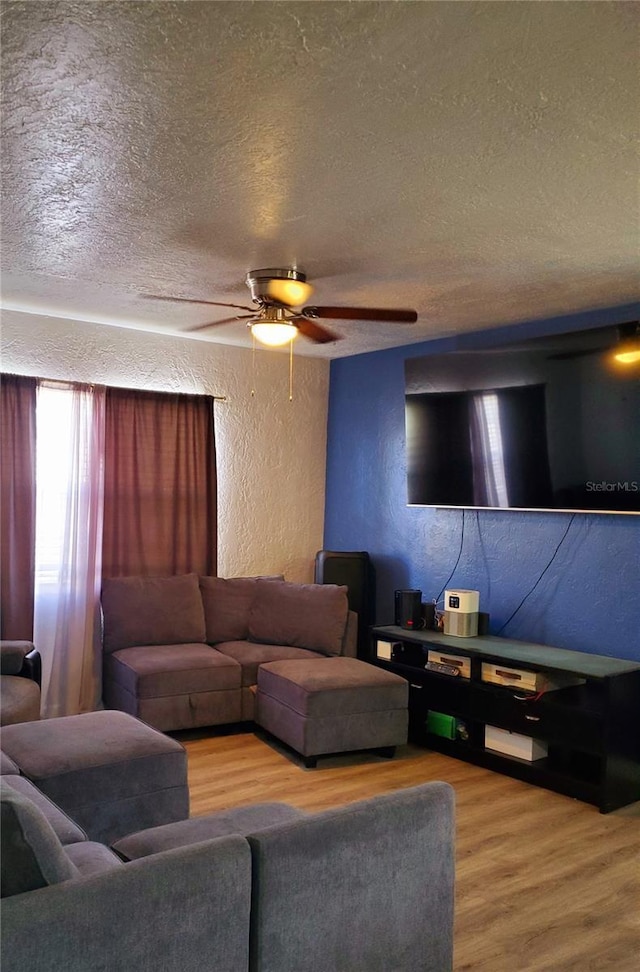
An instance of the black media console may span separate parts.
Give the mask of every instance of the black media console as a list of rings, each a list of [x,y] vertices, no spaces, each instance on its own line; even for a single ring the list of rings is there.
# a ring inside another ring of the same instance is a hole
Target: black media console
[[[413,742],[438,751],[596,805],[604,814],[640,799],[640,663],[491,636],[460,638],[427,631],[410,631],[394,626],[372,627],[372,662],[409,680],[410,737]],[[450,667],[457,675],[425,667],[429,662]]]

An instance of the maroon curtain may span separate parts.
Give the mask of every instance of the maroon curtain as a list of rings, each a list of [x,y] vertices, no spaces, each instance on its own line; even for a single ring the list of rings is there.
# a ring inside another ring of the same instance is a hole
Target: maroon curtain
[[[103,576],[144,575],[169,575],[190,572],[215,576],[217,565],[216,471],[212,398],[208,396],[172,394],[108,388],[106,393],[104,530],[103,535]]]
[[[1,547],[0,568],[0,635],[3,639],[32,641],[33,636],[34,584],[35,569],[36,453],[36,400],[37,378],[3,375],[0,387],[0,540]]]

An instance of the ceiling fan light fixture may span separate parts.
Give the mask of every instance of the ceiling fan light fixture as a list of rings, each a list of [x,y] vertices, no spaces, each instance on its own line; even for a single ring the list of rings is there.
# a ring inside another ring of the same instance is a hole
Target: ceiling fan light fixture
[[[614,355],[616,361],[626,364],[640,363],[640,340],[636,340],[635,342],[627,342],[626,346],[621,346]]]
[[[288,306],[299,306],[307,300],[313,289],[306,281],[306,276],[304,272],[296,268],[264,268],[249,271],[246,276],[246,283],[250,290],[253,301],[263,306],[268,306],[272,303],[281,304]]]
[[[626,325],[620,325],[619,328],[620,339],[613,352],[613,358],[616,362],[627,365],[640,363],[640,325],[637,323],[631,323]]]
[[[258,341],[265,345],[272,347],[276,347],[283,346],[294,340],[299,330],[292,324],[283,322],[258,321],[250,325],[252,334]]]
[[[301,279],[296,280],[292,279],[271,279],[267,285],[267,295],[269,298],[285,305],[295,307],[303,305],[309,298],[313,291],[312,286]]]

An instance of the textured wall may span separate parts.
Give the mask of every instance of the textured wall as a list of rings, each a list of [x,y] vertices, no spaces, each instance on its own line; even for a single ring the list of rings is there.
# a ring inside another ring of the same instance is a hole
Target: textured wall
[[[386,624],[393,620],[393,589],[414,587],[423,590],[423,601],[438,597],[457,561],[462,534],[463,510],[455,509],[411,508],[407,506],[404,415],[404,358],[453,348],[453,341],[440,341],[333,361],[331,368],[325,549],[370,551],[377,573],[377,622]],[[504,636],[594,653],[640,659],[640,599],[637,592],[640,561],[640,517],[631,515],[577,514],[554,563],[504,632]],[[464,512],[464,543],[460,561],[449,585],[479,590],[481,609],[491,613],[491,630],[496,633],[536,582],[569,524],[570,514],[487,510]],[[487,346],[495,341],[629,319],[634,308],[625,308],[478,335],[457,341],[456,348]]]
[[[13,312],[4,312],[2,330],[2,371],[46,377],[177,392],[192,392],[226,396],[227,401],[215,403],[219,510],[219,575],[228,576],[258,572],[283,572],[288,580],[311,581],[315,552],[322,547],[328,376],[328,361],[296,357],[294,361],[294,401],[288,401],[288,354],[257,350],[253,364],[250,350],[94,324],[84,324]]]

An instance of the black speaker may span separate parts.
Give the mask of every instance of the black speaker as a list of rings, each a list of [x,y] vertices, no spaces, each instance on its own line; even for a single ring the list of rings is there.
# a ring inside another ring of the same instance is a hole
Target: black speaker
[[[422,591],[417,589],[395,590],[395,624],[406,629],[420,630],[423,626],[422,603]]]
[[[315,562],[315,584],[335,584],[348,587],[348,608],[358,614],[358,657],[367,660],[370,656],[370,641],[369,628],[374,622],[375,585],[373,568],[367,551],[347,552],[322,550],[317,552]]]

